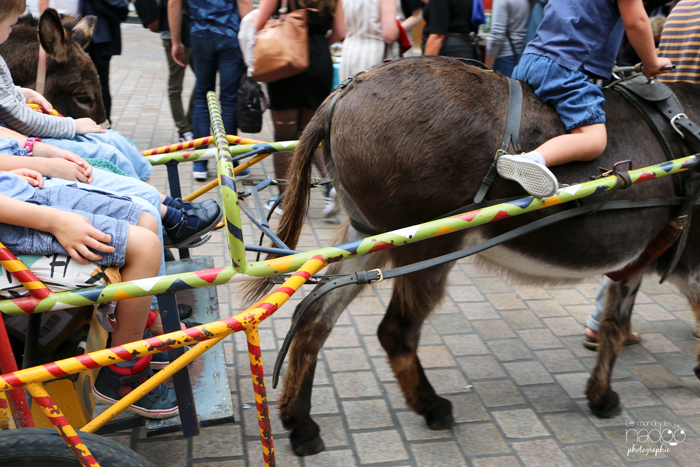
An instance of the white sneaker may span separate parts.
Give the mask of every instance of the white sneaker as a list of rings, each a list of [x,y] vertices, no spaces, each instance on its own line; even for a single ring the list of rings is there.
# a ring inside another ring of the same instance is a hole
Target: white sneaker
[[[187,132],[183,133],[179,139],[179,143],[180,142],[190,141],[194,139],[194,136],[192,132],[190,131],[191,132]]]
[[[328,218],[336,215],[340,211],[340,207],[337,202],[337,194],[335,188],[331,188],[329,192],[327,197],[324,197],[324,207],[321,215],[325,218]]]
[[[518,155],[501,155],[497,161],[497,169],[500,176],[506,179],[515,181],[521,185],[530,195],[541,198],[553,196],[557,191],[559,186],[556,178],[552,172],[545,166],[525,157]]]
[[[193,171],[192,173],[195,181],[205,182],[207,179],[208,175],[207,171]]]
[[[266,202],[264,206],[266,210],[270,211],[278,199],[280,195],[275,195]],[[283,215],[283,211],[280,204],[274,209],[274,213],[281,216]]]

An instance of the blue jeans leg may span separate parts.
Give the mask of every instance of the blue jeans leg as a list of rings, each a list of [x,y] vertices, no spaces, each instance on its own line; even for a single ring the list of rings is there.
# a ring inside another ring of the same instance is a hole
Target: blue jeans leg
[[[191,35],[191,44],[196,81],[195,91],[196,95],[193,116],[193,131],[195,139],[210,135],[210,122],[206,96],[207,92],[215,90],[217,70],[220,74],[220,93],[218,97],[220,102],[222,118],[225,129],[229,134],[235,134],[237,130],[235,108],[242,67],[242,55],[237,39],[207,31],[199,31]],[[206,171],[207,161],[195,161],[194,171]]]
[[[606,277],[600,290],[596,298],[595,304],[596,308],[592,313],[590,313],[586,321],[586,326],[595,332],[599,332],[599,326],[602,316],[604,309],[607,291],[613,281]]]

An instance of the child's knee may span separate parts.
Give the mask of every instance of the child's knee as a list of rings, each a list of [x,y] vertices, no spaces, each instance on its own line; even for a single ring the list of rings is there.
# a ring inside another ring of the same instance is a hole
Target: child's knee
[[[126,262],[137,261],[147,275],[156,275],[160,267],[162,251],[162,246],[158,235],[146,228],[136,225],[131,225],[129,231],[126,249]]]
[[[152,215],[145,211],[143,211],[140,216],[138,221],[136,225],[144,228],[157,235],[158,231],[158,224],[156,219]]]

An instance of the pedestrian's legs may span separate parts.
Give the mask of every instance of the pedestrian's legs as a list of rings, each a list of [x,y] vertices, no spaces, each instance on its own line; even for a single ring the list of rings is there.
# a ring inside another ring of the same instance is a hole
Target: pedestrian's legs
[[[217,56],[213,42],[218,35],[207,31],[199,31],[192,34],[190,39],[196,80],[196,85],[195,89],[196,95],[193,115],[192,130],[195,138],[210,136],[210,122],[206,96],[207,92],[215,90],[217,67]],[[206,181],[207,161],[194,161],[194,170],[195,180]]]
[[[171,113],[179,134],[182,137],[184,133],[193,131],[183,108],[182,95],[183,84],[186,68],[179,65],[174,61],[171,54],[172,46],[172,41],[169,39],[163,39],[163,44],[167,59],[169,72],[168,83],[168,94]],[[188,47],[186,50],[186,63],[188,63],[192,53]]]
[[[220,93],[219,98],[221,106],[223,123],[227,134],[237,134],[236,105],[237,96],[241,78],[241,74],[243,62],[242,55],[237,39],[233,39],[226,36],[219,36],[217,47],[217,62],[220,75]]]
[[[597,295],[595,303],[595,310],[590,313],[586,321],[586,326],[595,332],[599,332],[599,324],[603,313],[608,289],[612,281],[609,278],[605,277],[603,284]]]

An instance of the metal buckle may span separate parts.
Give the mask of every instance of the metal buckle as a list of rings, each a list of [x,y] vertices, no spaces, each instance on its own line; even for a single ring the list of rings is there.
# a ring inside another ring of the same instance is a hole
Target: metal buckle
[[[494,159],[495,160],[496,160],[502,155],[506,155],[508,154],[507,151],[504,150],[499,148],[496,152]]]
[[[384,280],[382,272],[382,271],[379,268],[368,271],[369,272],[377,272],[377,273],[379,277],[377,280],[369,282],[372,284],[380,282]]]
[[[682,132],[676,125],[676,120],[680,119],[681,118],[688,118],[686,114],[682,113],[680,113],[671,118],[670,123],[673,128],[681,137],[681,138],[685,138],[685,136]]]

